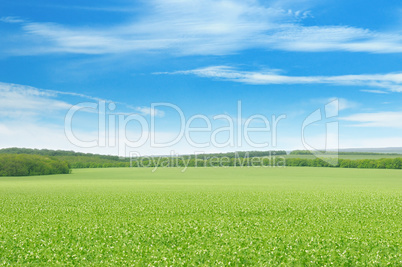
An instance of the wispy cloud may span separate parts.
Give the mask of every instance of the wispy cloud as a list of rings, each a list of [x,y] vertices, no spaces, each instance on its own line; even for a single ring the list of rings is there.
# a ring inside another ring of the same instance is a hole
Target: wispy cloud
[[[135,109],[141,113],[141,114],[150,115],[152,117],[163,117],[165,115],[164,111],[156,109],[152,109],[149,107],[138,107]]]
[[[402,128],[402,112],[395,111],[397,112],[387,112],[365,113],[360,113],[340,118],[340,120],[356,123],[351,126],[360,127],[377,127],[398,128]]]
[[[288,76],[279,74],[278,70],[260,72],[256,71],[241,71],[229,66],[212,66],[210,67],[200,68],[198,69],[172,72],[156,73],[154,74],[172,74],[195,75],[200,77],[213,78],[228,81],[250,84],[262,85],[277,84],[326,84],[344,86],[365,86],[381,88],[394,92],[402,92],[402,73],[374,74],[349,75],[333,76]]]
[[[382,90],[361,90],[359,91],[365,92],[377,94],[388,94],[390,93]]]
[[[132,112],[127,114],[137,113],[146,116],[151,116],[164,117],[164,112],[156,109],[152,110],[147,107],[137,107],[121,102],[94,97],[79,93],[71,92],[65,92],[54,90],[39,89],[34,87],[16,84],[4,83],[0,82],[0,115],[8,117],[35,116],[47,114],[58,111],[65,111],[72,107],[72,104],[71,104],[59,99],[61,95],[66,95],[78,97],[82,99],[92,100],[97,102],[102,101],[108,103],[113,103],[122,106],[131,111]]]
[[[9,16],[7,17],[2,17],[0,18],[0,22],[11,23],[21,23],[25,22],[25,21],[18,17]]]
[[[312,104],[317,105],[315,104],[326,105],[336,100],[337,102],[336,101],[337,104],[336,109],[340,111],[349,109],[353,109],[358,107],[361,105],[360,104],[354,101],[349,100],[344,98],[334,97],[330,97],[332,98],[324,98],[312,99],[310,105]]]
[[[53,112],[57,112],[62,110],[66,110],[71,107],[71,104],[66,103],[66,102],[54,99],[55,94],[38,90],[31,87],[25,88],[18,85],[0,83],[0,113],[2,117],[22,117],[52,114]]]
[[[85,10],[90,11],[113,12],[124,13],[128,13],[137,12],[140,10],[136,8],[132,8],[131,6],[123,6],[119,7],[111,6],[97,6],[99,5],[93,6],[73,5],[45,5],[44,7],[48,8],[67,9]]]
[[[382,53],[402,53],[402,35],[397,32],[377,32],[367,29],[345,26],[303,26],[300,21],[307,17],[311,16],[311,12],[303,9],[285,9],[277,1],[268,5],[256,1],[224,0],[220,1],[206,0],[185,1],[179,0],[149,0],[142,10],[142,16],[134,18],[134,11],[132,21],[113,26],[85,27],[76,27],[51,23],[25,22],[17,18],[7,17],[2,19],[3,22],[16,23],[21,23],[20,36],[27,36],[28,46],[21,44],[9,48],[8,53],[21,54],[66,53],[97,54],[113,54],[133,52],[159,51],[183,54],[212,55],[229,54],[252,48],[285,50],[290,51],[340,51]]]

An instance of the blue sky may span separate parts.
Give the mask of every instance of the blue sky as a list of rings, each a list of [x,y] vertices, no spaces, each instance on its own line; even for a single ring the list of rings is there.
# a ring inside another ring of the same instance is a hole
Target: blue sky
[[[72,129],[81,140],[98,140],[98,144],[87,147],[79,146],[67,138],[65,132],[65,117],[71,107],[83,102],[97,103],[101,100],[117,105],[115,109],[106,111],[108,118],[138,114],[150,125],[152,120],[156,121],[155,134],[157,140],[171,140],[180,133],[180,117],[176,111],[166,106],[151,110],[151,103],[171,103],[182,111],[186,120],[197,114],[212,120],[211,130],[192,134],[192,141],[207,144],[214,130],[226,125],[224,120],[213,120],[213,116],[226,115],[244,124],[252,115],[258,114],[267,117],[286,115],[278,124],[276,142],[273,142],[273,130],[251,134],[255,143],[270,143],[264,146],[256,147],[245,142],[217,146],[210,143],[202,147],[195,147],[183,137],[174,145],[163,147],[153,147],[149,140],[130,149],[145,154],[166,154],[173,150],[178,153],[305,148],[301,140],[302,124],[311,113],[335,99],[339,100],[339,113],[335,119],[339,124],[339,133],[328,146],[345,148],[402,147],[402,4],[398,1],[368,1],[302,0],[266,1],[248,0],[202,1],[160,0],[138,1],[52,1],[5,1],[0,2],[0,147],[21,147],[65,149],[106,154],[121,154],[116,145],[103,145],[102,138],[110,138],[107,133],[99,138],[99,110],[79,110],[74,118]],[[325,148],[326,119],[311,124],[305,131],[305,137],[315,148]],[[131,121],[125,130],[130,140],[137,140],[141,134],[149,134],[151,128],[143,129],[137,121]],[[206,127],[205,119],[194,119],[192,126]],[[217,139],[224,143],[231,133],[222,131]],[[256,119],[250,124],[260,128],[264,121]],[[241,119],[237,116],[239,101],[242,107]],[[109,130],[112,124],[106,121],[106,126]]]

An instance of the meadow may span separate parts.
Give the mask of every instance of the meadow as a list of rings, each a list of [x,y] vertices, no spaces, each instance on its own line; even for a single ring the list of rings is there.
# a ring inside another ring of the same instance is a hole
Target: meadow
[[[75,169],[72,174],[23,177],[0,177],[0,265],[33,264],[98,265],[190,265],[312,265],[356,266],[367,265],[402,265],[402,172],[398,170],[287,167],[283,168],[190,168],[185,172],[177,168],[163,168],[153,172],[148,168]]]

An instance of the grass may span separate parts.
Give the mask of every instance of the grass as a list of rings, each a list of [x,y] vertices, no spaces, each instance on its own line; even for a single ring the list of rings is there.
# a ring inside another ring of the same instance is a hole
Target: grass
[[[183,173],[178,169],[160,169],[153,173],[145,168],[119,168],[115,169],[89,169],[75,170],[70,175],[0,178],[0,264],[36,264],[97,265],[101,264],[118,265],[124,264],[137,265],[332,265],[339,266],[372,265],[402,265],[402,172],[398,170],[311,168],[192,168]]]

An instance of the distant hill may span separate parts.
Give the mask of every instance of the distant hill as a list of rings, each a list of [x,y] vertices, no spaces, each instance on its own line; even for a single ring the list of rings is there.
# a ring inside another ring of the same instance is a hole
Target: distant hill
[[[397,154],[402,154],[402,147],[389,147],[387,148],[357,148],[341,149],[338,151],[343,152],[360,152],[375,153],[379,153],[390,154],[388,153]]]

